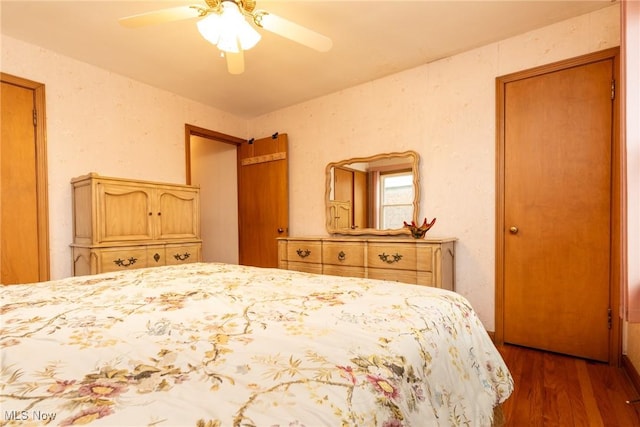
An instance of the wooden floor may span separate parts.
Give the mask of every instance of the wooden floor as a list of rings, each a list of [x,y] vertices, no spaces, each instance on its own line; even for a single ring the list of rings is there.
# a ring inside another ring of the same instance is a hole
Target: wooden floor
[[[630,405],[625,402],[640,397],[623,370],[608,365],[565,356],[508,345],[498,347],[513,376],[515,387],[514,392],[503,406],[506,427],[557,426],[561,427],[584,426],[608,426],[625,427],[640,426],[640,404]]]

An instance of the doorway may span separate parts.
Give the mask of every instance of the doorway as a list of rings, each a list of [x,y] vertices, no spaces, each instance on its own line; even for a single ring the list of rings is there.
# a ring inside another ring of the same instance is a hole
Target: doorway
[[[263,267],[278,267],[277,237],[286,237],[288,233],[288,139],[286,134],[275,134],[266,138],[246,140],[190,125],[185,125],[186,183],[201,186],[203,261],[224,262]]]
[[[621,166],[618,132],[618,109],[615,94],[615,83],[619,68],[618,48],[604,51],[497,78],[497,131],[496,306],[496,341],[520,345],[615,364],[620,356],[619,288],[621,269]]]
[[[42,84],[0,72],[1,82],[1,110],[0,179],[0,283],[5,284],[26,283],[49,280],[50,274],[49,246],[47,157],[45,119],[45,88]]]
[[[202,261],[207,262],[220,262],[237,264],[239,257],[238,235],[237,170],[236,163],[238,146],[243,140],[238,138],[190,125],[185,125],[185,135],[187,170],[186,184],[200,186],[200,191],[202,252]]]

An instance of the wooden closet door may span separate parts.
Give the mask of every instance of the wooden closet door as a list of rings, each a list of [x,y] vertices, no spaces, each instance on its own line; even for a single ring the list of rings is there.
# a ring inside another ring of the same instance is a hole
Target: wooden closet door
[[[1,244],[0,283],[4,284],[25,283],[47,280],[49,276],[47,191],[46,178],[46,148],[44,140],[44,87],[40,84],[8,75],[2,73],[0,112],[1,110],[0,185],[0,240]]]
[[[612,88],[615,68],[613,59],[608,58],[512,80],[504,85],[504,229],[498,232],[504,246],[502,272],[504,279],[504,341],[510,343],[602,361],[609,361],[611,316],[612,204],[612,151],[614,134]]]

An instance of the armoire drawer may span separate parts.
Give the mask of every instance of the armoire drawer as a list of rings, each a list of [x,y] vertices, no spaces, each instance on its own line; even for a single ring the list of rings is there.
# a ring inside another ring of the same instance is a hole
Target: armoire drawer
[[[197,262],[201,262],[201,242],[184,242],[186,243],[175,244],[99,247],[73,246],[73,272],[76,276],[81,275],[94,274],[115,271]]]
[[[98,249],[92,250],[97,258],[97,272],[101,273],[114,271],[144,268],[148,266],[148,256],[151,251],[146,246],[138,246],[134,247],[125,247]]]
[[[165,246],[166,265],[172,265],[190,263],[199,262],[201,259],[201,243],[195,244],[185,244],[181,245],[175,244],[170,244]]]

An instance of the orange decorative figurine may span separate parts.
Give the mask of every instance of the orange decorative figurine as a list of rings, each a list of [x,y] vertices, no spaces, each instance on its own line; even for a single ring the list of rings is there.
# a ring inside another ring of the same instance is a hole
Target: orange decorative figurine
[[[427,218],[425,218],[423,223],[420,227],[412,220],[410,224],[405,221],[404,223],[404,227],[408,228],[411,232],[412,237],[417,238],[415,239],[423,238],[428,230],[435,224],[437,218],[433,218],[432,222],[427,223]]]

